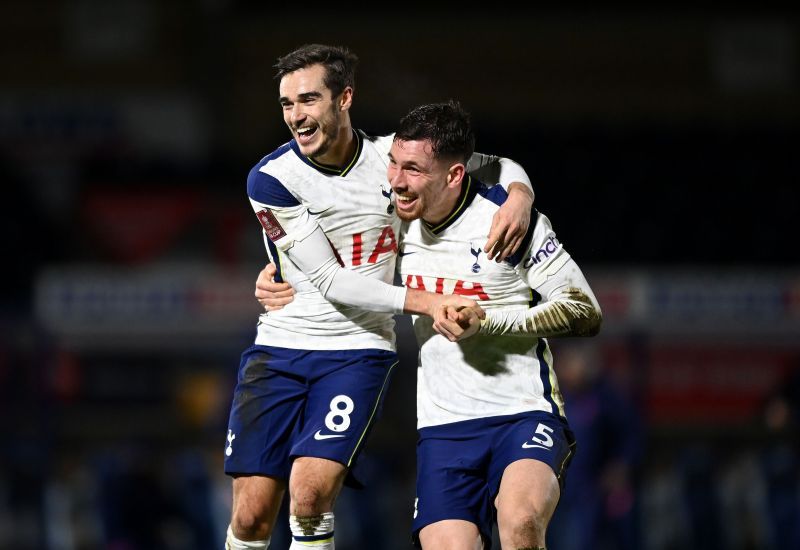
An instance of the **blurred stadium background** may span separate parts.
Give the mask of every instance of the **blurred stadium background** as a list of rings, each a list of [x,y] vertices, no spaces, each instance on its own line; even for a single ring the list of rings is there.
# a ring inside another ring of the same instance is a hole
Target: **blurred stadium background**
[[[229,482],[221,473],[227,415],[239,354],[252,341],[258,307],[252,296],[253,281],[265,259],[258,226],[245,196],[245,174],[259,158],[289,138],[280,116],[271,66],[276,57],[306,42],[345,44],[361,56],[353,124],[374,133],[388,132],[410,106],[456,97],[472,112],[480,149],[522,162],[534,179],[538,208],[553,218],[560,239],[584,269],[605,311],[604,331],[591,342],[565,340],[555,343],[556,365],[581,442],[567,492],[551,528],[553,549],[800,549],[800,483],[798,479],[798,395],[800,391],[800,250],[796,225],[800,207],[800,18],[797,11],[735,8],[681,10],[665,2],[646,9],[455,11],[411,8],[353,11],[230,0],[158,2],[126,0],[8,1],[0,9],[0,170],[7,209],[0,222],[5,260],[0,317],[0,549],[220,549],[229,512]],[[366,454],[371,486],[362,492],[345,491],[336,510],[338,549],[407,549],[414,492],[414,343],[407,318],[398,318],[403,363]],[[285,548],[285,530],[277,531],[272,548]]]

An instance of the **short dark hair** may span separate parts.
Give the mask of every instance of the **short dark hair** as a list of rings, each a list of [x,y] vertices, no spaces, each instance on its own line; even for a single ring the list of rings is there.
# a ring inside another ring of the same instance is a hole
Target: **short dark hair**
[[[358,63],[358,57],[345,47],[341,46],[331,46],[319,44],[306,44],[279,58],[274,66],[277,71],[275,78],[280,79],[285,75],[312,65],[319,64],[324,65],[326,73],[324,79],[324,83],[332,92],[333,97],[337,96],[348,86],[354,88],[354,82],[355,70]]]
[[[466,162],[473,153],[475,145],[475,136],[471,126],[470,116],[457,101],[450,100],[446,102],[422,105],[413,109],[401,119],[399,127],[394,136],[394,140],[408,141],[417,141],[426,140],[430,141],[435,158],[448,157],[456,157]]]

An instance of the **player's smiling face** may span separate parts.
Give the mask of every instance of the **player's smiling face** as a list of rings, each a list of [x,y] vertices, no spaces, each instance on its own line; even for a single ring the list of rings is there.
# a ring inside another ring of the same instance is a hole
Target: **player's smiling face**
[[[332,149],[338,149],[335,145],[340,136],[349,137],[349,129],[342,133],[344,114],[349,106],[352,90],[348,88],[336,98],[332,97],[332,92],[324,83],[325,69],[322,65],[316,64],[284,75],[281,79],[279,87],[279,100],[283,110],[283,118],[299,146],[301,153],[325,164],[325,155]],[[343,101],[348,104],[343,108]]]
[[[443,220],[453,209],[460,190],[460,186],[464,173],[464,165],[435,158],[429,140],[410,141],[394,140],[389,155],[390,159],[387,176],[395,194],[397,216],[404,220],[412,220],[421,218],[430,223],[437,223]]]

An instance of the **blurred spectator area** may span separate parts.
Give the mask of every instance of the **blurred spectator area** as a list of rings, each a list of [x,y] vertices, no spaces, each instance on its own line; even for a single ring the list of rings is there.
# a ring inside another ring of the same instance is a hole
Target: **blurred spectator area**
[[[780,246],[792,220],[798,162],[791,145],[798,142],[798,14],[771,10],[680,10],[659,4],[640,10],[567,10],[526,8],[513,15],[493,15],[489,26],[482,15],[428,8],[425,18],[415,13],[365,13],[352,17],[321,11],[318,18],[304,18],[302,35],[314,40],[348,45],[361,56],[353,118],[356,127],[387,133],[411,105],[454,97],[473,113],[480,150],[506,155],[524,163],[536,183],[540,209],[551,215],[580,260],[597,262],[702,263],[798,262],[797,247]],[[201,193],[231,197],[245,219],[244,182],[248,168],[289,137],[280,117],[272,66],[277,56],[299,45],[294,28],[277,24],[270,9],[258,2],[77,1],[5,2],[0,23],[4,44],[0,65],[5,78],[0,94],[0,143],[5,177],[13,170],[22,189],[14,192],[32,208],[25,220],[46,220],[59,236],[50,244],[72,255],[83,239],[73,229],[78,213],[104,202],[92,188],[120,188],[138,194],[175,191],[177,180],[186,203],[175,217],[184,215]],[[445,23],[461,30],[444,42],[437,30]],[[202,256],[212,247],[203,239],[192,252]],[[203,216],[204,227],[215,219]]]

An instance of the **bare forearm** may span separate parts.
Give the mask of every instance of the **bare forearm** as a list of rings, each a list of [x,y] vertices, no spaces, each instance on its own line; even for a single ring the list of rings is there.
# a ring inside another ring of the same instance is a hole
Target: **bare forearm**
[[[426,315],[433,317],[433,311],[435,308],[436,295],[428,292],[415,289],[407,289],[403,312],[407,314]]]
[[[520,198],[527,199],[530,203],[527,210],[529,210],[533,203],[534,197],[534,193],[532,187],[521,182],[515,181],[508,185],[507,190],[510,198],[514,198],[517,193]]]

